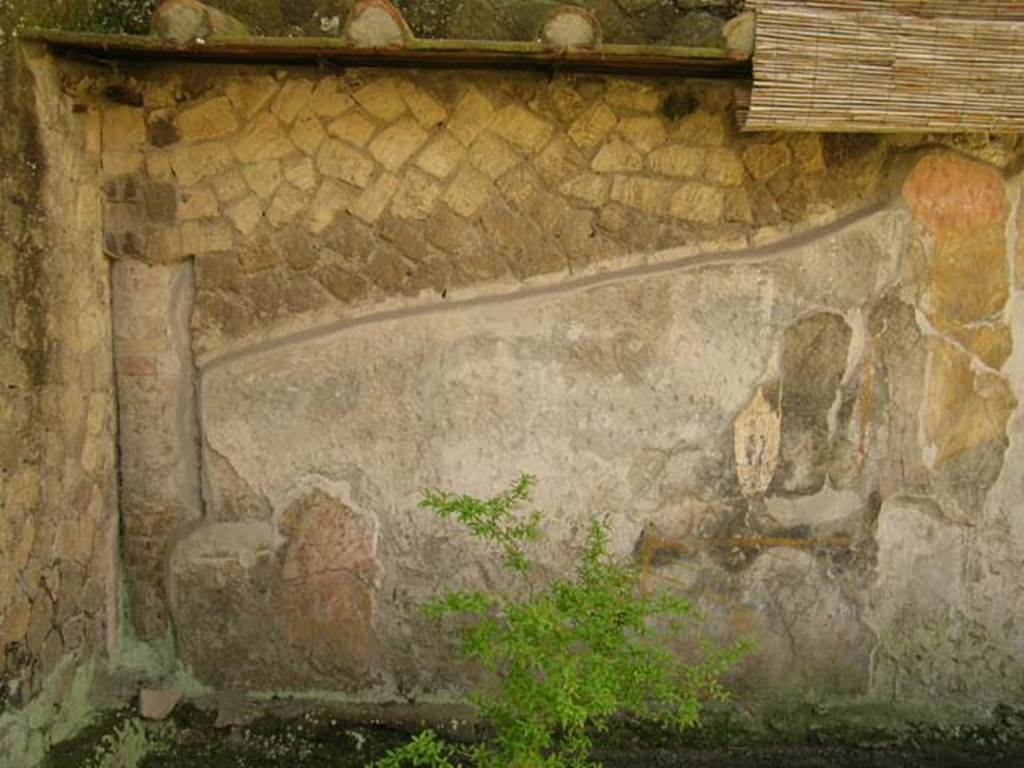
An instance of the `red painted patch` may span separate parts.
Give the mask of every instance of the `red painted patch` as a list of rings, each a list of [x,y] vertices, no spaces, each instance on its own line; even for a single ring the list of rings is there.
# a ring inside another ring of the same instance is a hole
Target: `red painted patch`
[[[970,229],[1004,222],[1008,213],[1008,202],[1003,179],[995,170],[981,163],[969,160],[952,153],[946,152],[926,156],[917,163],[904,186],[903,193],[915,216],[933,231]]]

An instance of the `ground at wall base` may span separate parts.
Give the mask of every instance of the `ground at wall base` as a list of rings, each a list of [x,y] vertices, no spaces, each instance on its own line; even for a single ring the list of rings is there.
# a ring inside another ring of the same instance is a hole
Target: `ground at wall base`
[[[1010,768],[1024,765],[1024,717],[1020,712],[999,711],[988,725],[947,730],[931,727],[905,726],[898,735],[873,725],[839,729],[805,710],[788,712],[786,722],[767,722],[759,731],[746,730],[736,722],[736,710],[730,707],[708,715],[701,728],[677,734],[635,723],[622,723],[607,734],[596,757],[606,768],[674,767],[699,768],[815,768],[826,766],[889,768],[983,768]],[[140,768],[267,768],[300,765],[304,768],[361,768],[409,739],[414,727],[344,720],[327,710],[311,710],[299,715],[265,715],[244,726],[216,727],[217,713],[188,704],[176,709],[169,722],[149,726],[173,734],[163,745],[141,761]],[[80,768],[92,766],[103,739],[134,716],[133,708],[110,712],[78,736],[53,748],[42,768]],[[469,737],[466,725],[460,735]]]

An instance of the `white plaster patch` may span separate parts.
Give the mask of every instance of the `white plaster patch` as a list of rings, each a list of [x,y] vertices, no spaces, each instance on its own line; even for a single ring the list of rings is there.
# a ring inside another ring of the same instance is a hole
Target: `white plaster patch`
[[[817,526],[853,518],[862,512],[864,505],[862,497],[855,491],[826,488],[820,492],[811,496],[789,497],[774,497],[766,499],[766,511],[771,518],[783,526],[792,527],[805,525]]]

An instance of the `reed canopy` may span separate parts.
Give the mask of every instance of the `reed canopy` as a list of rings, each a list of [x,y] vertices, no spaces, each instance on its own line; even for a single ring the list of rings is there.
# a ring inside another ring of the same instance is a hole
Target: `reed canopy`
[[[754,0],[756,27],[753,88],[744,124],[745,130],[1011,132],[1024,130],[1024,3],[1007,0]]]

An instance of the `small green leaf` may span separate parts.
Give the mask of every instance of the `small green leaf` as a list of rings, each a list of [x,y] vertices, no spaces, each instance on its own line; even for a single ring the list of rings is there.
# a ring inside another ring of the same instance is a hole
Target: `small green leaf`
[[[698,724],[702,701],[726,696],[719,679],[749,647],[744,642],[724,647],[704,643],[702,661],[686,664],[667,645],[698,618],[688,600],[663,590],[647,596],[640,588],[641,573],[635,566],[615,562],[609,552],[608,527],[593,519],[572,578],[556,579],[525,593],[446,592],[423,607],[429,617],[453,624],[462,656],[480,665],[492,678],[469,697],[493,735],[489,741],[458,753],[429,730],[376,764],[380,768],[415,766],[447,768],[460,758],[479,768],[589,768],[594,734],[604,731],[612,717],[626,714],[684,728]],[[485,500],[438,490],[427,490],[419,506],[462,525],[471,535],[497,546],[507,570],[526,575],[532,566],[524,545],[540,540],[543,517],[539,512],[520,513],[519,506],[528,500],[534,477],[522,473],[507,491]]]

